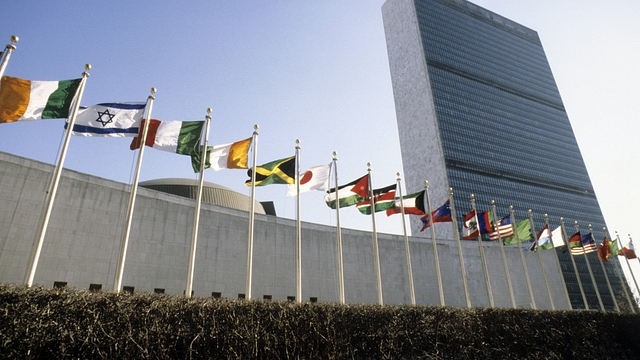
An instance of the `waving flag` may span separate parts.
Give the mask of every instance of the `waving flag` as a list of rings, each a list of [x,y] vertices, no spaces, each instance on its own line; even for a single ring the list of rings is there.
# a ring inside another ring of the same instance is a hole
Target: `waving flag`
[[[533,235],[529,219],[525,219],[518,221],[515,225],[515,232],[513,236],[507,238],[503,238],[503,245],[511,245],[518,244],[518,242],[526,242],[532,240]]]
[[[493,225],[492,227],[493,217],[489,211],[485,211],[485,212],[478,213],[477,218],[478,216],[478,227],[480,231],[481,234],[490,233],[493,231]]]
[[[554,245],[554,247],[561,247],[565,246],[564,239],[563,241],[562,229],[559,225],[555,230],[552,231],[552,241]]]
[[[3,76],[0,81],[0,123],[31,120],[68,118],[70,106],[82,79],[78,79],[59,81],[33,81],[7,76]]]
[[[538,248],[545,249],[545,250],[553,248],[553,244],[552,240],[551,233],[548,228],[548,225],[545,225],[541,231],[537,234],[537,240],[532,243],[528,250],[531,251],[537,251]]]
[[[490,239],[496,241],[494,240],[504,239],[509,237],[513,235],[514,233],[513,225],[511,223],[511,216],[507,215],[498,221],[497,225],[496,230],[490,233]]]
[[[163,121],[152,119],[149,123],[149,127],[145,145],[160,150],[185,155],[192,155],[200,145],[201,135],[204,121]],[[129,149],[134,150],[139,148],[141,141],[137,135],[132,141]],[[142,132],[147,122],[143,120],[141,131]]]
[[[223,169],[248,169],[248,156],[250,147],[252,142],[252,137],[232,143],[210,146],[208,146],[208,150],[207,163],[205,164],[205,168],[210,168],[216,171]],[[198,172],[200,168],[200,147],[192,157],[192,165],[195,172]]]
[[[430,214],[422,217],[421,220],[423,222],[423,226],[419,232],[423,232],[427,227],[431,226],[431,224],[441,222],[452,222],[450,203],[448,199],[444,204]]]
[[[476,219],[476,212],[477,211],[473,210],[467,214],[464,219],[463,234],[463,240],[474,240],[480,235],[480,231],[478,229],[478,223]]]
[[[292,157],[276,160],[260,166],[256,166],[256,181],[255,186],[262,186],[272,184],[291,184],[295,182],[294,175],[295,177],[295,156]],[[250,179],[245,182],[246,186],[251,186],[252,168],[247,171]]]
[[[628,246],[623,247],[622,251],[621,251],[624,256],[628,259],[636,259],[637,257],[633,243],[631,241],[626,245]]]
[[[596,251],[597,249],[595,242],[591,233],[584,235],[582,235],[581,239],[585,253],[590,253]]]
[[[373,196],[374,212],[384,211],[385,210],[390,209],[395,206],[395,200],[396,184],[394,184],[386,187],[372,190]],[[355,205],[362,214],[371,214],[371,197],[368,196],[364,199],[365,200]]]
[[[301,175],[300,176],[300,193],[311,191],[326,191],[329,187],[329,183],[331,167],[331,163],[317,166],[310,168]],[[289,184],[287,196],[289,197],[298,195],[297,194],[296,184]]]
[[[422,191],[402,196],[402,199],[395,199],[395,206],[391,208],[386,210],[387,216],[403,212],[401,206],[404,207],[405,214],[421,215],[425,215],[425,207],[424,200],[425,192],[423,189]]]
[[[85,136],[124,137],[137,137],[146,105],[145,103],[103,103],[81,109],[77,117],[72,131],[72,135]]]
[[[580,232],[577,232],[571,236],[568,241],[568,245],[571,253],[571,255],[582,255],[584,254],[582,241],[581,238]]]
[[[598,257],[606,262],[609,262],[608,258],[612,255],[610,245],[608,240],[606,236],[605,236],[603,240],[603,241],[598,248]]]
[[[351,206],[361,202],[368,196],[368,174],[347,184],[338,187],[338,192],[339,197],[336,197],[336,188],[330,188],[325,196],[325,201],[328,206],[333,209],[336,209],[336,198],[339,202],[340,208]]]

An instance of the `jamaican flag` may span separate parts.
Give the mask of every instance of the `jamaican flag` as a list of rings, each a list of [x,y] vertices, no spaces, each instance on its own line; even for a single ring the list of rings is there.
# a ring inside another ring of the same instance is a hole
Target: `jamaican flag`
[[[255,186],[262,186],[272,184],[295,184],[295,156],[287,158],[273,161],[263,165],[256,167],[256,181]],[[250,179],[245,182],[246,186],[251,186],[252,169],[249,169],[247,173]]]

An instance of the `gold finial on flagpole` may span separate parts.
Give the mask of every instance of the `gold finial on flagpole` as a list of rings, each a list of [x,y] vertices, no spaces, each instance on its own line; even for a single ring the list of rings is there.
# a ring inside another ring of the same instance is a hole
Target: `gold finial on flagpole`
[[[12,44],[12,45],[18,42],[19,40],[18,36],[14,35],[12,35],[10,36],[10,40]]]

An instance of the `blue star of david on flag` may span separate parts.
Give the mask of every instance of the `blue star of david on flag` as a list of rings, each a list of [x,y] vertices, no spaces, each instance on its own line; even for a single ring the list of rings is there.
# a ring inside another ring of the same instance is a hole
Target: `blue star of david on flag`
[[[111,114],[107,108],[105,111],[98,111],[98,118],[94,121],[101,123],[103,127],[107,125],[108,124],[113,122],[113,118],[116,114]]]
[[[73,135],[87,136],[130,137],[135,137],[138,133],[146,105],[143,101],[139,103],[103,103],[87,107],[80,107],[79,113],[73,126]]]

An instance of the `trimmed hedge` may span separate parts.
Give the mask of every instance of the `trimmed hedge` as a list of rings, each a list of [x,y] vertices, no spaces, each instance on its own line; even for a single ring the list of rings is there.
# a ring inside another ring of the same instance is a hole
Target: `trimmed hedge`
[[[57,358],[82,359],[126,358],[131,359],[196,359],[200,358],[267,359],[526,359],[637,359],[640,355],[640,315],[579,311],[541,311],[517,309],[463,308],[419,306],[342,305],[331,303],[300,303],[277,301],[187,298],[152,293],[122,294],[69,289],[49,289],[0,284],[0,358],[15,359]]]

